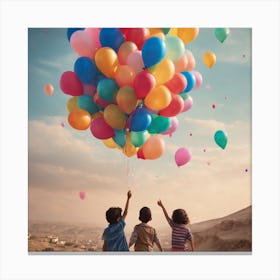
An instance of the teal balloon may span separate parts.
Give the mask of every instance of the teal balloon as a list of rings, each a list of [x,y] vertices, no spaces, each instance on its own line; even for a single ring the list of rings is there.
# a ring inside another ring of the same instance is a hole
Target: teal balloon
[[[218,40],[222,43],[225,41],[228,36],[230,32],[231,31],[227,28],[216,28],[215,31],[215,35]]]
[[[218,132],[217,130],[214,136],[214,139],[217,145],[223,149],[225,149],[225,148],[227,144],[227,136],[222,130],[218,130]]]
[[[126,143],[126,131],[124,130],[114,130],[115,136],[114,135],[113,139],[120,147],[124,147]]]
[[[167,130],[171,127],[171,119],[167,117],[163,116],[152,115],[152,122],[148,129],[149,133],[153,134],[157,134],[163,132]]]
[[[100,98],[108,102],[115,102],[116,95],[119,88],[119,87],[115,80],[113,79],[108,78],[104,78],[98,82],[97,89],[98,94]]]
[[[95,103],[93,99],[93,96],[85,94],[80,96],[79,95],[78,101],[77,103],[79,108],[85,110],[92,115],[100,110],[99,109],[99,108]]]
[[[189,95],[188,94],[187,92],[184,92],[179,94],[183,100],[187,99]]]
[[[146,130],[142,131],[131,131],[130,134],[131,143],[136,147],[140,147],[145,143],[148,138],[148,134],[149,135]]]

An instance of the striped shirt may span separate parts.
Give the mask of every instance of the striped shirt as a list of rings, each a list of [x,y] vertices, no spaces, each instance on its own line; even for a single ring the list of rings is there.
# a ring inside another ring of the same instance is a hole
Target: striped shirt
[[[187,250],[187,243],[188,241],[192,241],[192,235],[190,229],[188,228],[183,224],[178,224],[174,223],[171,219],[170,223],[169,223],[172,229],[172,249],[185,250],[183,251]]]

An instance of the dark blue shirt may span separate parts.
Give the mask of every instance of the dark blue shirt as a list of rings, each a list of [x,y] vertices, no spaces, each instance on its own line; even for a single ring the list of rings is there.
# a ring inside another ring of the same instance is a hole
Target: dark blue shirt
[[[120,219],[119,223],[111,224],[104,230],[102,238],[106,243],[106,247],[105,251],[129,251],[128,245],[125,236],[124,231],[125,223],[123,219]]]

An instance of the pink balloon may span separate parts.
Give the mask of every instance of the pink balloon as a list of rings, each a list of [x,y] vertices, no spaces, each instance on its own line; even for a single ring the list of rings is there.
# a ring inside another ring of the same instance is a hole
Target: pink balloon
[[[171,125],[170,127],[167,131],[160,133],[164,135],[169,135],[171,137],[173,132],[176,131],[177,128],[179,124],[179,122],[176,116],[172,117],[171,118]]]
[[[80,199],[84,200],[86,195],[85,192],[81,191],[80,193],[79,191],[79,195]]]
[[[188,71],[193,71],[196,65],[195,59],[194,56],[190,50],[186,50],[186,52],[185,53],[188,59],[188,64],[185,70]]]
[[[73,33],[70,39],[70,45],[79,56],[85,56],[93,59],[96,51],[96,48],[95,43],[90,34],[84,30],[78,30]]]
[[[100,117],[100,118],[93,119],[91,124],[90,127],[91,132],[93,135],[95,137],[102,140],[107,139],[108,139],[115,136],[115,134],[113,128],[105,122],[104,118]]]
[[[195,77],[196,82],[194,87],[193,89],[195,90],[201,86],[203,79],[202,80],[202,75],[197,71],[192,71],[192,72]]]
[[[186,148],[182,147],[178,149],[175,154],[175,161],[178,167],[179,167],[187,163],[191,160],[192,156],[191,152]]]
[[[62,91],[66,94],[74,96],[79,96],[83,94],[83,86],[81,82],[75,72],[71,71],[66,71],[61,75],[60,82],[60,87]]]
[[[65,123],[63,122],[60,123],[61,127],[65,127]]]
[[[85,31],[86,32],[90,35],[93,41],[94,45],[94,56],[96,52],[101,46],[99,38],[99,36],[101,28],[86,28]]]
[[[96,87],[94,85],[88,84],[83,84],[83,93],[89,95],[93,96],[96,92]]]
[[[137,98],[140,99],[145,98],[150,91],[155,87],[156,83],[155,77],[150,73],[148,71],[144,70],[144,71],[139,72],[135,77],[133,85]]]
[[[142,52],[138,50],[137,50],[130,53],[127,58],[127,65],[128,65],[133,69],[136,74],[143,70],[144,66],[144,63],[142,59]]]
[[[184,106],[181,112],[181,113],[184,112],[185,112],[191,109],[193,104],[193,100],[191,96],[188,96],[184,101]]]

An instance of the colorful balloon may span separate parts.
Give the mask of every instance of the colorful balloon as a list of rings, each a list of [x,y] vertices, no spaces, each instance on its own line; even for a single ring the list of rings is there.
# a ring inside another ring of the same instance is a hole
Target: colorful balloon
[[[184,92],[188,92],[192,90],[194,87],[196,83],[195,77],[193,73],[188,71],[184,71],[180,73],[183,74],[185,77],[187,81],[187,85],[185,89],[184,88]]]
[[[215,65],[216,61],[216,56],[213,52],[209,51],[208,51],[204,53],[203,57],[203,61],[206,66],[210,68],[211,68]]]
[[[221,130],[219,130],[215,132],[214,139],[217,145],[223,149],[225,149],[225,148],[227,144],[227,138],[228,140],[226,133]]]
[[[123,43],[120,47],[117,54],[118,54],[118,59],[120,64],[122,65],[126,65],[127,63],[127,58],[129,54],[137,50],[137,47],[135,43],[128,41],[124,42]]]
[[[184,101],[184,105],[182,110],[181,113],[185,112],[191,109],[193,104],[193,100],[191,96],[188,96]]]
[[[66,105],[68,112],[70,112],[74,110],[79,108],[78,105],[78,100],[79,96],[73,96],[75,97],[71,97],[67,102]]]
[[[93,96],[87,95],[83,95],[78,98],[78,107],[86,111],[92,115],[97,112],[99,111],[99,109],[97,105],[95,103],[93,99]]]
[[[109,104],[104,110],[104,118],[105,120],[113,129],[122,130],[125,128],[126,124],[126,118],[125,113],[121,110],[119,106],[114,104]]]
[[[130,130],[133,131],[143,131],[147,129],[150,125],[152,121],[152,117],[150,112],[147,109],[143,108],[138,108],[135,112],[134,111],[130,117]]]
[[[135,43],[139,50],[141,50],[146,39],[149,34],[149,29],[145,28],[127,28],[124,34],[126,41],[130,41],[134,43]]]
[[[102,140],[111,138],[115,136],[115,133],[112,127],[101,117],[95,119],[93,119],[91,123],[90,128],[92,135],[97,138]]]
[[[71,37],[73,33],[79,30],[83,30],[86,28],[68,28],[67,31],[67,37],[69,42],[71,38]]]
[[[85,56],[90,58],[93,59],[96,50],[95,45],[89,33],[84,30],[80,30],[76,31],[72,34],[70,39],[70,43],[75,52],[80,56]]]
[[[190,161],[192,157],[192,153],[187,149],[189,148],[182,147],[178,149],[175,153],[175,161],[178,167],[182,166],[189,162]]]
[[[195,80],[195,85],[193,89],[195,90],[199,88],[201,86],[203,79],[202,80],[202,75],[197,71],[192,71],[193,76],[194,74]]]
[[[95,76],[97,72],[97,69],[95,64],[93,60],[87,57],[79,57],[76,61],[74,65],[74,71],[82,83],[86,84],[90,84],[94,82]]]
[[[78,193],[80,194],[79,195],[80,199],[84,200],[86,196],[86,193],[82,191]]]
[[[129,86],[124,86],[119,89],[116,96],[116,100],[118,105],[126,114],[130,114],[135,110],[137,103],[137,98],[133,88]]]
[[[177,28],[177,36],[183,40],[184,44],[187,44],[194,40],[198,36],[199,32],[199,28]]]
[[[97,88],[98,96],[105,101],[110,103],[111,102],[115,102],[116,98],[117,90],[118,92],[119,87],[115,80],[110,78],[104,78],[106,79],[102,79],[98,84]]]
[[[74,96],[79,96],[83,94],[83,85],[79,79],[75,72],[71,71],[66,71],[61,75],[60,82],[60,87],[62,91],[66,94]]]
[[[155,114],[152,117],[152,122],[148,129],[148,132],[152,134],[156,134],[161,133],[168,130],[171,126],[171,118],[163,116],[159,116]]]
[[[153,75],[147,71],[145,70],[143,70],[136,75],[134,80],[133,85],[137,98],[140,99],[145,98],[151,90],[155,87],[156,83],[156,81]]]
[[[108,47],[116,51],[117,52],[124,41],[124,37],[122,33],[119,28],[102,28],[100,31],[99,39],[102,47]]]
[[[225,41],[228,36],[230,32],[230,29],[228,28],[216,28],[215,31],[215,36],[222,44]]]
[[[141,51],[137,50],[136,50],[132,52],[127,56],[127,65],[128,65],[133,69],[136,74],[143,70],[144,66],[144,61],[143,63],[142,55]]]
[[[169,117],[173,117],[180,113],[184,107],[184,101],[179,95],[175,94],[171,94],[171,101],[168,106],[158,112],[158,115],[163,116]]]
[[[76,109],[72,111],[71,111],[68,116],[68,122],[71,126],[72,127],[78,130],[84,130],[88,129],[91,123],[91,115],[86,111],[82,109]]]
[[[163,139],[162,139],[161,135],[157,135],[152,137],[151,137],[148,139],[147,140],[142,147],[143,151],[143,156],[144,154],[145,159],[149,159],[153,160],[158,158],[161,157],[164,152],[165,148],[165,144]]]
[[[143,131],[131,131],[130,134],[130,139],[132,144],[136,147],[140,147],[145,143],[149,136],[149,133],[145,130]]]
[[[44,92],[49,96],[51,96],[53,93],[54,89],[52,84],[46,84],[44,87]]]
[[[126,86],[132,86],[135,76],[135,71],[128,65],[120,65],[117,69],[116,73],[114,78],[117,83],[119,87]]]
[[[147,39],[144,44],[142,50],[142,56],[145,67],[146,68],[150,67],[158,63],[164,58],[166,51],[166,47],[165,42],[161,39],[157,37],[152,37],[148,39]]]
[[[161,133],[161,134],[165,135],[169,135],[171,137],[173,133],[174,132],[175,132],[178,127],[179,123],[179,122],[176,116],[175,117],[171,117],[171,125],[169,129]]]
[[[183,74],[179,73],[175,73],[173,77],[168,81],[165,84],[165,86],[169,89],[171,93],[176,94],[178,94],[184,91],[184,90],[187,86],[187,80],[185,76]]]
[[[166,36],[165,40],[166,48],[166,53],[165,57],[170,59],[175,62],[175,61],[179,60],[184,53],[185,51],[185,47],[183,41],[179,38],[175,36]]]

